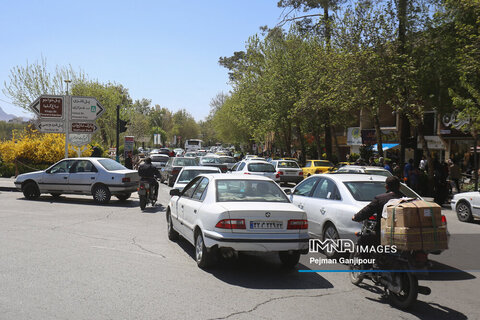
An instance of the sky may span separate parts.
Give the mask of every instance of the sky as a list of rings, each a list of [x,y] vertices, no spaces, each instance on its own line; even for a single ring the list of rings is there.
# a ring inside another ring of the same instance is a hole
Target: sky
[[[164,1],[88,0],[77,1],[1,0],[0,21],[0,89],[0,107],[7,113],[27,117],[31,116],[22,109],[11,104],[11,100],[2,92],[5,81],[9,82],[10,70],[16,66],[22,66],[46,58],[48,70],[52,71],[58,66],[71,66],[76,70],[82,69],[90,78],[105,82],[116,82],[128,88],[132,99],[152,99],[152,105],[158,104],[174,111],[184,108],[197,120],[203,120],[209,113],[211,99],[221,92],[229,92],[228,71],[217,63],[220,56],[232,56],[235,51],[243,50],[249,37],[260,32],[259,26],[275,26],[280,20],[282,9],[277,7],[277,0],[203,0]]]

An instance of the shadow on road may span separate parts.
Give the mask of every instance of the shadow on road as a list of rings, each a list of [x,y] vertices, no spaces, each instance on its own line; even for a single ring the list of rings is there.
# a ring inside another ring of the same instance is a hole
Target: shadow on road
[[[250,289],[329,289],[334,287],[331,283],[317,273],[299,273],[297,269],[309,269],[302,264],[298,264],[297,268],[292,270],[288,270],[283,268],[276,253],[268,253],[266,254],[240,254],[238,257],[226,258],[219,257],[216,265],[206,270],[208,272],[218,279],[229,284]],[[176,242],[192,259],[195,259],[195,252],[194,248],[186,239],[181,239]]]
[[[51,203],[62,203],[75,204],[96,206],[111,207],[139,207],[139,200],[130,199],[123,201],[119,200],[113,196],[108,204],[99,204],[94,201],[91,197],[85,196],[84,198],[80,198],[64,196],[56,197],[44,195],[34,200],[28,200],[25,198],[19,198],[16,200],[25,201],[50,202]]]
[[[161,204],[158,203],[154,205],[156,206],[147,206],[142,212],[142,213],[149,214],[153,214],[162,213],[166,211],[166,207],[165,207]]]
[[[417,300],[413,306],[408,310],[404,310],[403,312],[411,314],[419,319],[426,320],[430,319],[434,320],[439,319],[446,320],[450,319],[454,320],[458,320],[469,319],[466,315],[458,311],[442,305],[435,303],[429,303],[419,300]],[[389,304],[389,301],[387,297],[380,295],[384,292],[380,288],[366,284],[362,283],[359,287],[370,291],[374,293],[379,295],[378,299],[366,297],[367,300],[374,302],[385,304]],[[419,299],[421,299],[421,295],[419,295]]]
[[[419,280],[438,281],[450,281],[467,280],[471,280],[477,278],[472,274],[467,272],[445,264],[431,260],[432,265],[428,269],[434,271],[425,276],[418,276]],[[446,270],[446,272],[437,272],[440,270]]]

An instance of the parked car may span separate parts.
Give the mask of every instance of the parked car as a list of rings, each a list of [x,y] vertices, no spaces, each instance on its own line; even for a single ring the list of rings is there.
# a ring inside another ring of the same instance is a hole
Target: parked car
[[[177,177],[173,186],[173,188],[182,191],[185,186],[198,175],[210,173],[210,174],[217,173],[221,173],[220,169],[216,167],[196,166],[187,166],[182,168]]]
[[[202,268],[207,267],[213,263],[217,253],[228,255],[238,252],[246,251],[251,252],[278,252],[281,261],[285,267],[293,267],[297,264],[302,253],[307,253],[309,240],[306,213],[291,203],[288,198],[278,185],[268,178],[258,176],[214,174],[202,174],[191,181],[182,192],[175,189],[170,191],[171,198],[166,211],[168,234],[170,240],[176,240],[179,234],[195,246],[195,258],[198,266]]]
[[[180,157],[184,155],[185,151],[181,148],[177,148],[172,151],[175,153],[175,156]]]
[[[314,174],[324,173],[328,171],[333,167],[334,167],[333,163],[327,160],[307,160],[306,163],[305,167],[302,168],[304,177],[308,177]]]
[[[219,156],[210,154],[199,158],[199,161],[200,165],[204,166],[208,166],[215,167],[219,168],[223,173],[227,172],[228,168],[226,164],[222,162]]]
[[[458,219],[463,222],[473,222],[474,218],[480,218],[480,192],[476,191],[477,192],[468,192],[458,193],[454,195],[451,201],[451,208],[455,210],[457,214]]]
[[[381,167],[371,166],[364,166],[350,165],[346,165],[341,167],[335,172],[340,173],[360,173],[377,175],[381,175],[386,177],[391,176],[393,176],[391,172]]]
[[[173,186],[178,174],[183,167],[188,166],[195,166],[199,165],[197,158],[187,157],[171,157],[165,166],[160,172],[160,182],[162,183],[166,182],[170,187],[174,187]]]
[[[353,237],[356,232],[361,230],[361,223],[352,221],[352,216],[373,200],[375,196],[385,193],[385,176],[375,175],[353,174],[337,174],[328,173],[313,175],[306,179],[295,187],[292,192],[285,190],[287,194],[290,193],[290,198],[293,203],[306,212],[309,222],[309,234],[313,237],[324,239],[333,239]],[[401,184],[400,191],[404,196],[411,198],[419,198],[421,197],[404,184]]]
[[[299,166],[297,162],[292,160],[274,160],[270,162],[275,168],[277,172],[280,176],[280,183],[285,183],[292,182],[296,184],[304,180],[302,169]]]
[[[270,162],[256,160],[252,159],[248,159],[250,160],[245,160],[238,163],[234,165],[232,169],[232,173],[237,174],[242,174],[262,176],[268,177],[276,182],[280,182],[280,176],[277,172],[275,168]]]
[[[150,154],[150,157],[152,161],[152,165],[153,165],[158,169],[160,170],[161,168],[165,167],[166,163],[169,161],[170,157],[168,155],[162,154],[158,154]]]
[[[69,194],[92,195],[94,200],[98,203],[108,203],[112,195],[123,201],[128,199],[132,192],[136,192],[139,180],[138,171],[130,170],[113,160],[108,158],[84,157],[86,158],[70,158],[61,160],[45,170],[22,174],[17,177],[14,182],[17,189],[21,190],[27,199],[36,199],[43,193],[50,193],[53,197],[57,198],[62,194]]]
[[[197,157],[197,153],[195,152],[186,152],[184,155],[184,157]]]

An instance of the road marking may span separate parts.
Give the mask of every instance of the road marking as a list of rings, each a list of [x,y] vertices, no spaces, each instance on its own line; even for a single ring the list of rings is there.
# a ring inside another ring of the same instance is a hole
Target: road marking
[[[115,251],[130,253],[142,255],[152,256],[154,257],[165,258],[157,254],[152,254],[143,252],[139,252],[127,250],[124,250],[115,248],[99,246],[91,246],[91,248],[104,249]]]

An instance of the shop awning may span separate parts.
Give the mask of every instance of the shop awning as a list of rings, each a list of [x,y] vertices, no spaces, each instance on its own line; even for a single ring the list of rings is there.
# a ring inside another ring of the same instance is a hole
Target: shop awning
[[[397,143],[383,143],[382,146],[383,151],[399,146],[399,144]],[[377,144],[375,144],[374,146],[373,144],[373,149],[371,150],[375,151],[378,151]]]

